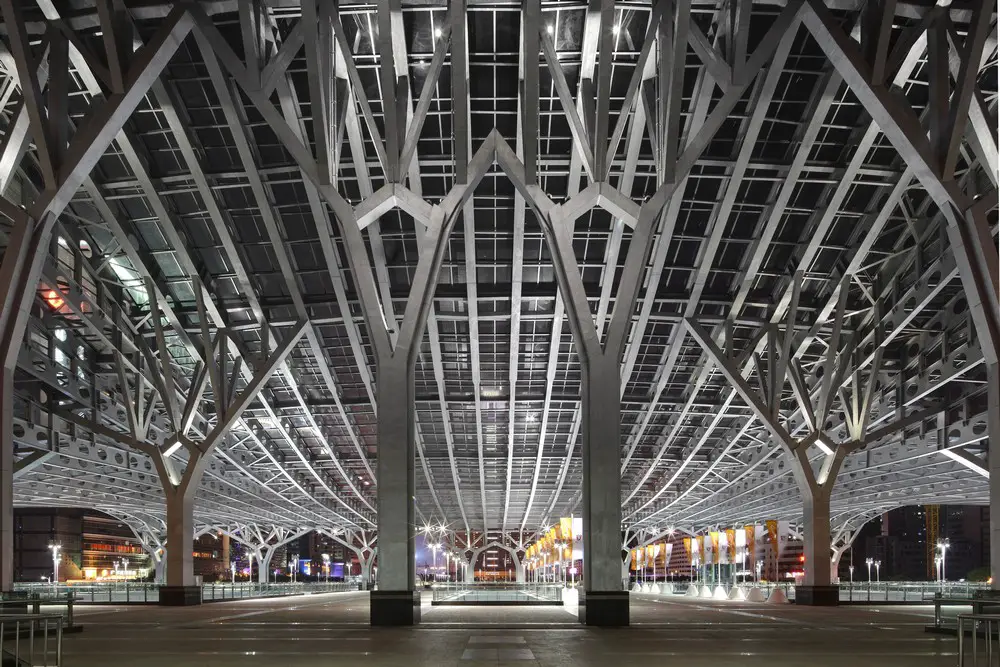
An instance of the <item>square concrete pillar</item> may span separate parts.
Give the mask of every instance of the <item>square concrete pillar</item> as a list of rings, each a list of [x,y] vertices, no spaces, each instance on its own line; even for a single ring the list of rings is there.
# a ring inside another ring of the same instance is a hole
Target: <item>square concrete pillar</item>
[[[420,599],[415,587],[415,460],[414,406],[413,395],[413,372],[407,363],[381,363],[378,372],[378,518],[378,591],[372,591],[370,619],[371,625],[413,625],[420,621]]]
[[[620,387],[618,358],[609,356],[584,365],[582,430],[583,434],[583,495],[582,504],[584,536],[583,583],[579,599],[579,621],[587,625],[602,626],[623,626],[629,624],[629,593],[623,590],[621,572],[622,553],[620,468],[621,464]]]

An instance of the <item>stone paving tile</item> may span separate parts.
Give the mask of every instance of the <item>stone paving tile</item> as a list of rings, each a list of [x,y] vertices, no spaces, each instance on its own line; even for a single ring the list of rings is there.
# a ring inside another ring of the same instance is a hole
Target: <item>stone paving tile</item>
[[[414,628],[369,628],[367,593],[356,593],[206,605],[199,608],[111,607],[76,609],[85,631],[64,639],[65,664],[75,667],[140,664],[144,667],[353,667],[357,665],[376,667],[611,667],[636,664],[730,667],[954,667],[956,639],[922,632],[934,613],[930,606],[810,608],[667,598],[631,600],[632,627],[623,629],[586,629],[562,609],[557,622],[545,623],[529,608],[463,608],[460,615],[466,623],[426,623]]]

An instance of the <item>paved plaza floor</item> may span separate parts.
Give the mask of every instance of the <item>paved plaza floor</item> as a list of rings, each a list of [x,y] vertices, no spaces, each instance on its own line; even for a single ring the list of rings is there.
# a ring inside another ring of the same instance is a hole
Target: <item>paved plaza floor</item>
[[[955,666],[955,638],[924,633],[923,627],[932,621],[931,607],[859,607],[819,608],[716,602],[678,597],[656,599],[632,596],[632,627],[620,629],[583,628],[567,610],[551,607],[423,607],[423,624],[413,628],[371,628],[368,624],[368,595],[364,593],[338,593],[300,597],[218,603],[191,608],[164,608],[152,606],[80,607],[77,615],[85,631],[65,638],[66,667],[93,667],[113,664],[152,667],[189,667],[363,665],[378,667],[476,667],[480,666],[627,667],[634,665],[676,665],[686,667],[834,667],[897,667]]]

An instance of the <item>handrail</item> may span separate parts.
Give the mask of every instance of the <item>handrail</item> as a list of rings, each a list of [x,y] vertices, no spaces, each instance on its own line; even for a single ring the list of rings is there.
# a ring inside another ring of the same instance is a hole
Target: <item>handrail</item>
[[[958,660],[958,667],[977,667],[980,663],[980,635],[984,637],[982,656],[986,667],[992,667],[994,654],[1000,657],[1000,614],[959,614],[958,619],[957,646]],[[971,639],[967,642],[966,634],[970,635]]]
[[[62,638],[64,617],[60,614],[0,614],[0,638],[2,645],[0,652],[0,660],[5,664],[12,662],[16,665],[32,665],[41,664],[50,667],[60,667],[62,663]]]

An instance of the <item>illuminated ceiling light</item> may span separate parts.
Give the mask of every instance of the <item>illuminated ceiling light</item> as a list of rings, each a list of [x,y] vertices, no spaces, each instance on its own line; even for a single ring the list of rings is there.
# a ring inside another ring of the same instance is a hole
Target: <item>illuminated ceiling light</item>
[[[182,445],[179,440],[172,443],[164,452],[164,457],[170,457],[180,449]]]
[[[554,26],[550,24],[551,25],[547,25],[546,30],[546,31],[549,35],[553,35],[554,33]]]
[[[435,38],[441,38],[443,33],[441,29],[437,27],[434,31],[434,34]]]
[[[43,297],[51,309],[58,310],[63,306],[65,302],[60,292],[53,290],[48,290]]]
[[[614,35],[618,35],[621,29],[620,25],[616,24],[612,27],[612,31]]]

